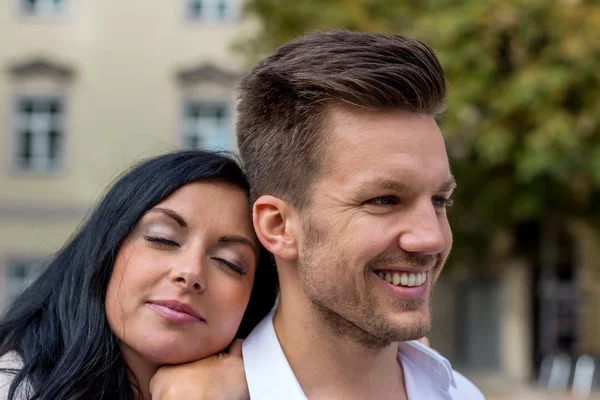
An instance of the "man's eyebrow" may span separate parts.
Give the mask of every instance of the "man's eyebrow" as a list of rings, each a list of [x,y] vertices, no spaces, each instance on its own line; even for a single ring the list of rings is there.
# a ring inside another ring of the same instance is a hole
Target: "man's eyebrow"
[[[366,186],[383,188],[389,190],[399,192],[405,192],[411,190],[409,186],[401,181],[384,178],[377,178],[363,183],[359,186]],[[448,192],[454,190],[457,186],[455,178],[452,176],[449,178],[438,187],[438,192]]]
[[[448,192],[454,190],[457,186],[456,180],[452,175],[450,178],[443,183],[442,184],[438,189],[439,192]]]
[[[379,177],[374,179],[372,179],[360,185],[365,186],[376,187],[390,190],[400,192],[409,190],[409,186],[400,181],[384,178]]]
[[[229,236],[224,236],[220,238],[219,237],[219,242],[222,243],[239,243],[247,245],[251,247],[258,256],[259,252],[259,249],[255,242],[244,236],[228,235]]]
[[[186,228],[187,224],[184,218],[179,214],[171,209],[158,207],[155,207],[148,211],[151,212],[158,212],[166,215],[170,217],[178,223],[182,228]]]

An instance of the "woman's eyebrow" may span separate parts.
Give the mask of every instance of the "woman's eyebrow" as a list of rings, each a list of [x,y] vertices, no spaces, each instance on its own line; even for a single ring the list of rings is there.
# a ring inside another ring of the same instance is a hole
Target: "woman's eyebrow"
[[[155,207],[148,211],[151,212],[157,212],[162,213],[170,217],[178,223],[182,228],[186,228],[187,224],[184,218],[179,214],[171,209],[158,207]]]
[[[256,254],[259,254],[259,249],[257,245],[251,240],[248,237],[231,235],[229,236],[224,236],[220,238],[219,237],[219,242],[222,243],[240,243],[245,244],[249,246],[253,249]]]

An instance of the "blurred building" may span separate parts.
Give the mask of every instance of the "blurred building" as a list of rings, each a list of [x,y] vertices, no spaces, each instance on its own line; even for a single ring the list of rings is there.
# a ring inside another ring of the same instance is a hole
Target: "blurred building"
[[[109,183],[123,170],[142,158],[173,149],[199,147],[234,150],[234,90],[241,71],[241,63],[230,50],[232,42],[243,34],[244,27],[241,23],[241,0],[177,0],[173,1],[137,0],[122,1],[28,0],[8,0],[0,6],[0,233],[0,309],[67,239]]]
[[[524,256],[507,261],[503,269],[494,273],[483,275],[475,273],[449,273],[437,286],[434,296],[434,326],[430,337],[432,345],[448,357],[456,366],[472,376],[490,376],[499,375],[515,382],[537,381],[545,356],[563,353],[572,360],[570,381],[578,357],[584,354],[591,355],[600,366],[600,283],[600,243],[597,233],[582,221],[558,221],[552,224],[542,224],[547,221],[533,221],[517,228],[517,237],[503,239],[511,242],[507,247],[516,246]],[[596,368],[596,386],[600,381],[600,368]]]

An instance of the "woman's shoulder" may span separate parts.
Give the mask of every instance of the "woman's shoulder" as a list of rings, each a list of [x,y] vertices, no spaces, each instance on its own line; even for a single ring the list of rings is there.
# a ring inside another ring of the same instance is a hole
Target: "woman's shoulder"
[[[20,355],[15,351],[10,351],[0,356],[0,369],[20,369],[22,366],[22,359]]]
[[[4,400],[8,398],[8,395],[11,383],[15,375],[22,367],[23,362],[19,354],[15,351],[11,351],[4,354],[0,357],[0,400]]]

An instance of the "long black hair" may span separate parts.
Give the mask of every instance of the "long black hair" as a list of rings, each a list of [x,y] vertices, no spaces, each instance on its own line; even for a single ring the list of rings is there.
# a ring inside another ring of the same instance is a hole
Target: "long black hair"
[[[22,357],[23,365],[13,379],[9,394],[11,400],[28,387],[27,398],[36,400],[75,399],[134,399],[134,390],[118,341],[108,325],[105,308],[106,292],[117,254],[122,244],[143,214],[183,185],[197,181],[214,181],[232,183],[248,193],[249,189],[244,173],[232,158],[223,154],[197,150],[176,152],[147,160],[120,177],[109,190],[80,229],[50,263],[42,273],[10,306],[0,322],[0,355],[14,350]],[[249,304],[237,335],[244,338],[250,331],[271,309],[275,301],[277,290],[277,272],[264,248],[261,253]]]

